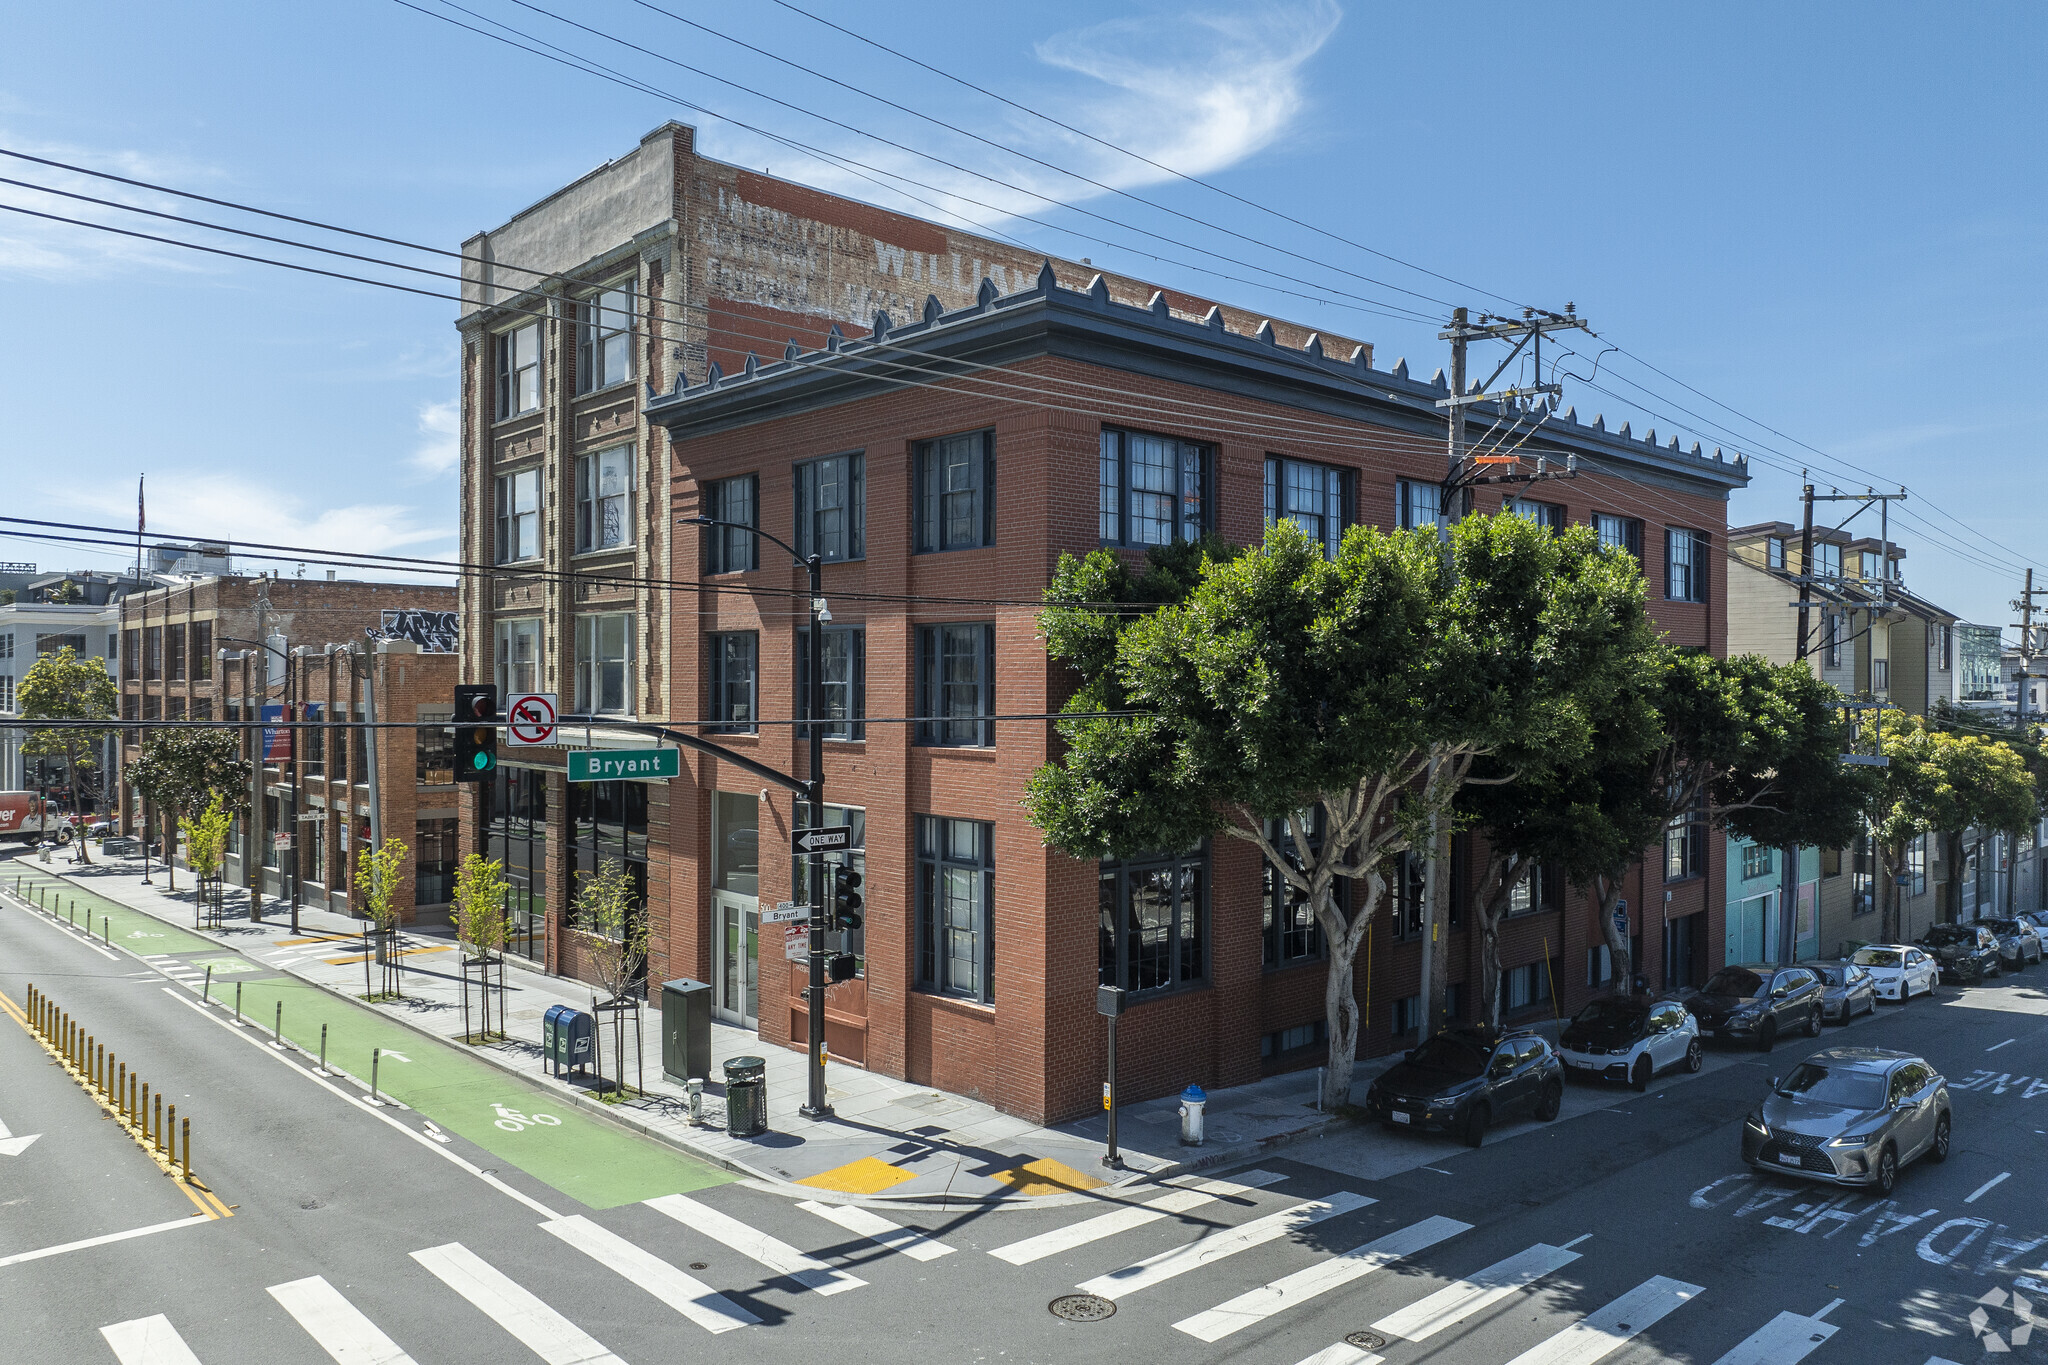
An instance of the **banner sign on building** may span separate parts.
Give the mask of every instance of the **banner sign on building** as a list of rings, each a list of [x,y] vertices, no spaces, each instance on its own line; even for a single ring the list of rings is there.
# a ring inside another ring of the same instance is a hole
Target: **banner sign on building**
[[[376,634],[379,639],[409,640],[423,653],[456,653],[458,640],[457,613],[414,609],[387,609],[381,612],[381,625]]]
[[[262,732],[262,758],[265,763],[289,763],[293,755],[293,730],[281,728],[271,728],[265,727]],[[287,707],[282,705],[263,705],[260,710],[260,719],[265,722],[280,722],[289,719]]]

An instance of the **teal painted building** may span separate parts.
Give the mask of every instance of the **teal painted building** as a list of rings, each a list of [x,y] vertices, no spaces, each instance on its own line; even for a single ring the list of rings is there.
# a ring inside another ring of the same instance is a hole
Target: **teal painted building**
[[[1785,850],[1764,848],[1731,836],[1727,841],[1726,963],[1774,962],[1781,933],[1780,913],[1786,900]],[[1817,906],[1820,872],[1820,850],[1808,848],[1799,851],[1795,961],[1818,956],[1820,947]]]

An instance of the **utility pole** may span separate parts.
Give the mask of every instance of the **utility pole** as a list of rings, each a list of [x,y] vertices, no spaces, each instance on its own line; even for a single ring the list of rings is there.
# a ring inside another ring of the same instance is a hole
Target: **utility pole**
[[[1800,544],[1798,622],[1796,662],[1804,662],[1808,655],[1811,637],[1809,609],[1813,580],[1813,513],[1815,486],[1806,481],[1802,488],[1803,518]],[[1782,852],[1785,862],[1781,877],[1779,929],[1776,961],[1781,964],[1797,961],[1797,921],[1800,883],[1800,847],[1789,843]],[[1802,480],[1808,477],[1807,471],[1802,470]]]
[[[2034,570],[2030,567],[2026,569],[2022,596],[2011,604],[2020,612],[2020,621],[2015,624],[2019,632],[2019,666],[2017,680],[2018,690],[2015,723],[2023,732],[2028,722],[2029,690],[2034,677],[2032,671],[2035,643],[2033,622],[2034,598],[2048,590],[2034,588]],[[2016,906],[2017,842],[2008,831],[1999,836],[2006,845],[2006,914],[2012,914]]]
[[[1559,384],[1543,384],[1540,355],[1542,336],[1552,331],[1587,327],[1569,302],[1564,314],[1524,309],[1522,319],[1512,320],[1483,314],[1475,325],[1466,307],[1455,308],[1449,328],[1438,335],[1451,343],[1450,397],[1437,403],[1447,414],[1447,471],[1440,487],[1437,532],[1447,573],[1453,503],[1478,484],[1529,482],[1576,475],[1576,457],[1569,458],[1564,471],[1551,471],[1546,460],[1537,458],[1535,473],[1521,474],[1519,458],[1511,453],[1468,457],[1465,442],[1466,412],[1474,404],[1490,402],[1515,409],[1518,423],[1529,402],[1560,393]],[[1419,997],[1418,1044],[1433,1035],[1448,964],[1448,944],[1437,943],[1447,923],[1449,837],[1441,810],[1434,804],[1441,760],[1430,758],[1425,789],[1432,800],[1424,874],[1424,916]],[[1514,345],[1486,381],[1467,391],[1468,347],[1473,340],[1514,340]],[[1532,342],[1535,385],[1491,391],[1491,386]]]

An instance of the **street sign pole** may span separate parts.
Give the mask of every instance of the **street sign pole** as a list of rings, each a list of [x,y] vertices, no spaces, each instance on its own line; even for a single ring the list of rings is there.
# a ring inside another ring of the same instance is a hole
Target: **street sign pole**
[[[806,994],[808,1029],[808,1101],[800,1112],[811,1118],[829,1117],[833,1112],[827,1098],[825,1070],[825,1031],[827,898],[823,850],[814,844],[808,858],[811,917],[809,940],[809,982]],[[808,574],[810,616],[808,630],[808,757],[809,803],[813,828],[825,826],[823,759],[824,690],[822,560],[813,540],[813,552],[803,560]]]

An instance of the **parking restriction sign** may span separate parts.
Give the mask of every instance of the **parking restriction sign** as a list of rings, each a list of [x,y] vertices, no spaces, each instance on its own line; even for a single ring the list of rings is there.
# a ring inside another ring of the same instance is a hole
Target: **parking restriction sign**
[[[554,743],[557,714],[557,695],[549,693],[515,694],[508,698],[505,714],[508,725],[505,736],[511,746],[527,747]]]

